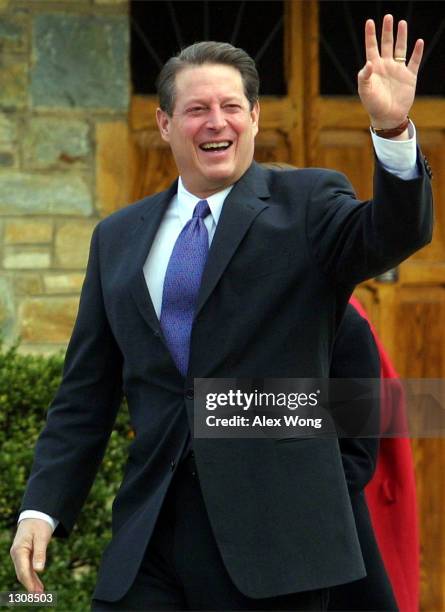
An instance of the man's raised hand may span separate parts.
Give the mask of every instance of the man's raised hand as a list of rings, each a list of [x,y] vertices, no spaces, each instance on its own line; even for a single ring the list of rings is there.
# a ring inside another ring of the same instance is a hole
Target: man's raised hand
[[[417,76],[423,53],[424,43],[422,39],[417,40],[408,63],[402,59],[407,57],[407,22],[403,20],[398,22],[397,35],[395,45],[393,34],[393,16],[388,14],[384,17],[382,29],[381,46],[380,53],[378,47],[375,24],[373,20],[367,20],[365,27],[366,64],[358,74],[358,91],[363,105],[370,116],[371,124],[375,129],[392,129],[403,123],[410,111],[415,95]]]

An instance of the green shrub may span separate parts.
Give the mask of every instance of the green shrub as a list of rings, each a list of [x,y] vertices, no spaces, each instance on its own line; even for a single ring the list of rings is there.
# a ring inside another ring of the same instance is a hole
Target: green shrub
[[[62,355],[48,357],[19,354],[16,346],[3,351],[0,344],[0,551],[0,591],[24,591],[23,587],[17,581],[9,553],[9,549],[15,532],[19,507],[31,466],[35,441],[44,424],[47,409],[60,381],[63,362]],[[111,504],[120,482],[126,457],[128,441],[132,434],[128,423],[127,410],[121,409],[113,431],[103,463],[76,526],[68,539],[53,538],[49,546],[47,566],[41,577],[46,590],[57,593],[57,610],[73,612],[89,610],[100,556],[111,535]]]

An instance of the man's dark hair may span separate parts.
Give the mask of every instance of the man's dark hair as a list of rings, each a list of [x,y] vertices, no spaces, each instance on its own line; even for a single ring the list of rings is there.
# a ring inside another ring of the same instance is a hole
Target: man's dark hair
[[[251,110],[259,95],[259,77],[254,60],[242,49],[235,47],[228,43],[211,41],[204,41],[196,43],[185,48],[177,55],[170,58],[163,67],[156,81],[157,90],[161,109],[172,117],[176,97],[175,84],[176,75],[182,70],[190,66],[197,66],[205,64],[221,64],[231,66],[239,71],[241,75],[245,94]]]

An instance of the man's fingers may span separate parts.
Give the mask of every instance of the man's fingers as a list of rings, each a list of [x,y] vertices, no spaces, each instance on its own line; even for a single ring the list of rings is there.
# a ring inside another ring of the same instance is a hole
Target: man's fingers
[[[32,560],[32,566],[35,571],[41,571],[44,569],[46,558],[46,550],[48,542],[41,537],[36,535],[34,539],[33,555]]]
[[[402,57],[406,57],[407,51],[407,30],[408,28],[406,20],[401,20],[398,24],[397,35],[395,47],[394,52],[394,57],[400,58]]]
[[[379,52],[377,40],[376,35],[375,22],[371,19],[367,19],[365,26],[365,39],[366,55],[366,59],[371,61],[375,60],[379,58]]]
[[[372,62],[371,61],[367,61],[364,67],[360,70],[358,74],[358,78],[359,84],[360,84],[367,80],[371,77],[373,70]]]
[[[419,69],[423,54],[424,48],[424,41],[421,39],[417,39],[416,43],[408,65],[408,69],[416,75],[417,75]]]
[[[34,572],[33,573],[33,578],[34,582],[33,591],[35,593],[43,593],[44,591],[44,586],[38,575]]]
[[[34,592],[36,590],[36,578],[38,578],[32,568],[31,561],[32,550],[30,546],[26,544],[24,545],[14,544],[11,550],[11,556],[13,559],[17,578],[21,584],[25,587],[28,592]]]
[[[46,550],[52,534],[52,530],[50,526],[47,522],[40,519],[24,519],[19,524],[10,553],[13,560],[17,577],[20,583],[26,588],[28,592],[43,592],[44,588],[42,583],[35,571],[42,571],[44,567],[46,558]]]
[[[386,14],[383,20],[381,42],[381,55],[383,59],[393,58],[394,51],[393,28],[393,16],[389,14]]]

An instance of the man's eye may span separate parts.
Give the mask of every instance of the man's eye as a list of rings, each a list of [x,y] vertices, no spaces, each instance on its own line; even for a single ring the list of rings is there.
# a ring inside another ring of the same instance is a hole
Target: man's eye
[[[232,112],[234,112],[240,110],[240,105],[236,104],[226,104],[224,108],[229,111]]]
[[[189,109],[188,108],[188,112],[192,114],[200,114],[204,112],[206,110],[205,107],[193,107]]]

